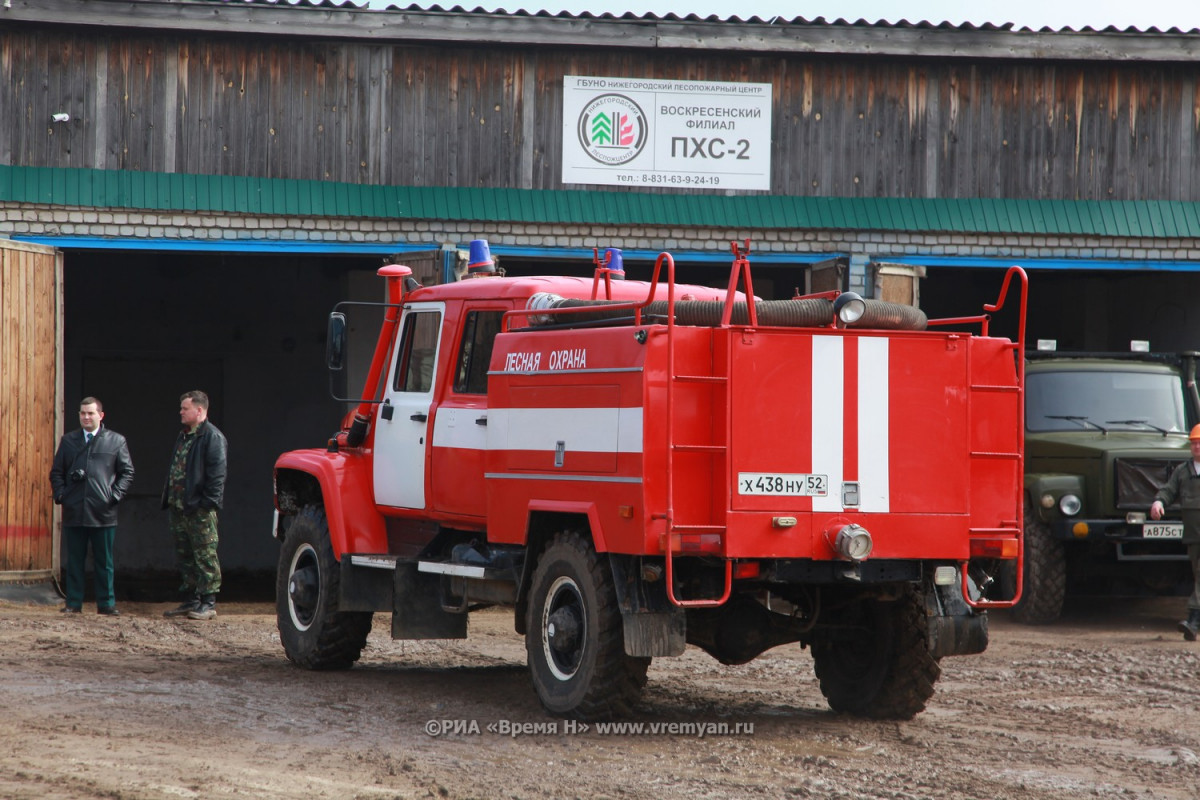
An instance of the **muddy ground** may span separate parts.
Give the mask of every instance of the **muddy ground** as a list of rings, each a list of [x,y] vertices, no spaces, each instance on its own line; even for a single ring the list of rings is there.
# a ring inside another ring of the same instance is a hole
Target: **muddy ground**
[[[814,679],[810,655],[796,645],[782,646],[744,667],[723,667],[692,647],[682,658],[655,660],[637,721],[643,733],[572,729],[544,715],[529,685],[522,642],[500,610],[472,615],[470,639],[461,642],[392,642],[386,618],[379,614],[360,665],[345,673],[312,673],[295,668],[283,657],[270,604],[224,603],[211,623],[163,619],[166,603],[124,603],[121,618],[59,614],[57,607],[0,602],[0,797],[21,799],[134,798],[648,798],[976,798],[981,799],[1200,798],[1200,644],[1188,644],[1174,631],[1184,600],[1073,601],[1063,622],[1044,628],[1023,627],[993,611],[991,646],[983,655],[947,659],[930,708],[911,722],[875,722],[830,713]],[[650,723],[727,723],[727,735],[650,732]]]

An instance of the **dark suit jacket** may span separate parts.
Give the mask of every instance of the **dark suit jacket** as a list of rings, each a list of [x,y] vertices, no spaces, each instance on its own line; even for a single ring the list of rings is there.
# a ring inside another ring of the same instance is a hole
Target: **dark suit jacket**
[[[83,429],[79,429],[63,436],[56,451],[50,477],[55,502],[63,506],[63,526],[106,527],[117,525],[117,505],[130,489],[135,474],[126,440],[121,434],[101,426],[90,445],[85,446]],[[76,479],[71,476],[78,470],[83,470],[83,479]]]

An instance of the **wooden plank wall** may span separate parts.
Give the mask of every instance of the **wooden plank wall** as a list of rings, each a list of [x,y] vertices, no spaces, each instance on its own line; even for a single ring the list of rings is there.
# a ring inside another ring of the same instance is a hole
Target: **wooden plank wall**
[[[42,573],[57,569],[54,524],[54,507],[48,475],[61,430],[59,405],[61,322],[61,260],[52,248],[0,240],[0,482],[0,577],[21,577],[14,573]]]
[[[0,115],[10,136],[0,138],[0,164],[304,179],[373,184],[550,189],[577,188],[561,184],[562,77],[567,74],[760,82],[774,85],[772,192],[797,196],[986,198],[1199,201],[1200,92],[1193,65],[1185,63],[867,57],[507,46],[437,46],[163,33],[159,35],[13,27],[0,30]],[[67,124],[49,121],[57,111],[73,115]]]

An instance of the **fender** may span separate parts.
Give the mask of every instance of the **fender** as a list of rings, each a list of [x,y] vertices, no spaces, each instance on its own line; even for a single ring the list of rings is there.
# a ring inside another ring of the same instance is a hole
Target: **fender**
[[[584,515],[588,518],[593,545],[597,553],[605,553],[608,549],[596,507],[594,502],[573,501],[535,500],[529,502],[527,510],[527,520],[538,512],[548,512]]]
[[[320,491],[320,498],[307,498],[308,502],[319,502],[324,506],[334,555],[339,559],[345,553],[387,553],[387,538],[384,517],[376,510],[370,475],[370,460],[358,454],[342,452],[331,453],[325,450],[310,449],[287,452],[280,456],[275,463],[276,506],[281,485],[287,485],[286,472],[302,473],[315,479]]]

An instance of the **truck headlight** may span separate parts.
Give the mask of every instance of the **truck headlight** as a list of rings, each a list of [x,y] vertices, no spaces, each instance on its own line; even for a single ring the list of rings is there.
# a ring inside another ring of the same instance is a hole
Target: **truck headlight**
[[[1082,507],[1081,499],[1077,495],[1069,494],[1065,494],[1059,498],[1058,505],[1061,512],[1066,516],[1075,516],[1081,511]]]

